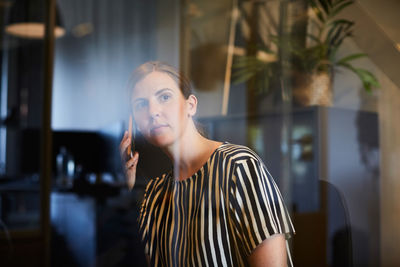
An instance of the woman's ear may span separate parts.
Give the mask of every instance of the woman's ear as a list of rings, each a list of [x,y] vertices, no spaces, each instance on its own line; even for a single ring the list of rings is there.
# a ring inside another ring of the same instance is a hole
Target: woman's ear
[[[197,98],[192,93],[186,100],[187,103],[188,113],[190,116],[194,116],[196,114],[197,110]]]

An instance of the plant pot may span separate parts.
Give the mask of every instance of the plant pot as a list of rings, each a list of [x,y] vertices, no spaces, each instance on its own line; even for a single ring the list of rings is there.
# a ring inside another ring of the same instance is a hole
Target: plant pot
[[[332,75],[327,72],[319,72],[317,73],[308,74],[302,73],[298,73],[294,75],[293,98],[294,102],[302,106],[311,106],[315,105],[324,106],[332,106],[332,100],[333,96],[332,91]]]

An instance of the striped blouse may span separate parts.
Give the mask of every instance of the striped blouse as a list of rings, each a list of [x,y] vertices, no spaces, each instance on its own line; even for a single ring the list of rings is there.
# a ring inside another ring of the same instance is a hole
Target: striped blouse
[[[247,258],[256,247],[264,240],[270,236],[277,233],[284,234],[288,237],[293,233],[294,229],[278,188],[261,160],[253,151],[246,147],[228,143],[224,143],[216,149],[205,164],[191,177],[182,181],[175,181],[171,172],[151,180],[148,184],[141,208],[139,220],[140,233],[145,245],[145,252],[151,260],[151,266],[248,266]],[[288,249],[288,264],[292,265]]]

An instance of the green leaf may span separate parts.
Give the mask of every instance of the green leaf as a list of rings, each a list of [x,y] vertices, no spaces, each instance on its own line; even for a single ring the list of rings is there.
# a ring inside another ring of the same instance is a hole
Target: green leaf
[[[345,57],[341,59],[337,62],[338,64],[345,63],[349,61],[350,61],[360,58],[365,57],[368,55],[364,53],[356,53],[358,54],[353,54]]]
[[[278,46],[282,45],[281,44],[281,38],[280,38],[276,35],[270,35],[271,41],[272,43]]]
[[[363,69],[359,68],[355,68],[356,73],[357,73],[364,83],[367,83],[372,85],[376,87],[379,87],[379,83],[377,79],[370,71]]]
[[[328,34],[325,42],[327,45],[334,46],[336,42],[336,40],[340,37],[341,33],[342,32],[344,28],[343,26],[339,24],[338,27],[335,27],[330,30]]]
[[[316,36],[312,34],[308,33],[310,34],[307,34],[307,38],[308,37],[312,40],[318,43],[318,44],[322,44],[321,40]]]
[[[333,44],[334,47],[340,47],[341,43],[342,45],[343,40],[347,38],[348,37],[352,36],[352,32],[344,32],[340,37],[336,39],[336,40]]]
[[[309,3],[312,8],[313,12],[316,14],[318,19],[323,23],[325,23],[325,19],[323,15],[321,10],[314,0],[309,0]]]
[[[251,72],[255,73],[262,69],[267,68],[270,63],[266,63],[259,60],[254,57],[252,58],[248,58],[250,59],[245,61],[239,62],[235,61],[233,65],[233,68],[236,69],[236,70],[233,75],[241,75],[242,73]]]
[[[259,68],[244,68],[237,70],[233,72],[232,77],[237,78],[239,78],[244,75],[245,76],[249,73],[253,74],[257,73],[258,69]]]
[[[329,23],[328,26],[336,27],[338,25],[343,24],[348,25],[352,25],[355,23],[349,20],[343,19],[338,19],[336,20],[335,20]]]
[[[335,62],[336,54],[339,48],[338,47],[334,47],[333,46],[329,47],[328,56],[328,57],[331,62]]]
[[[253,66],[259,63],[257,58],[255,57],[251,57],[244,56],[236,58],[233,64],[233,68],[237,68],[248,67]]]
[[[244,82],[248,80],[254,76],[255,76],[256,73],[252,72],[247,72],[249,73],[245,73],[237,77],[234,74],[232,78],[233,78],[233,82],[234,84],[238,84]]]
[[[348,29],[353,26],[354,23],[350,21],[342,19],[341,19],[331,22],[329,25],[331,28],[328,33],[325,41],[327,44],[335,42],[334,39],[339,37],[338,31],[342,31]],[[331,37],[333,36],[337,36],[335,38]]]
[[[345,24],[339,24],[338,29],[337,27],[336,31],[337,32],[331,33],[331,37],[330,35],[328,40],[328,37],[326,41],[330,46],[335,47],[339,47],[345,38],[349,37],[352,33],[351,30],[353,23],[349,24],[347,23],[343,23]],[[333,34],[335,35],[332,36],[332,34]]]
[[[329,15],[329,7],[326,1],[327,0],[319,0],[319,3],[321,7],[322,7],[324,11],[327,16]]]
[[[379,88],[380,86],[380,84],[375,75],[370,72],[367,70],[359,68],[355,68],[349,64],[347,63],[341,63],[337,65],[347,68],[356,74],[359,78],[363,84],[364,87],[366,91],[370,92],[372,91],[372,87]]]

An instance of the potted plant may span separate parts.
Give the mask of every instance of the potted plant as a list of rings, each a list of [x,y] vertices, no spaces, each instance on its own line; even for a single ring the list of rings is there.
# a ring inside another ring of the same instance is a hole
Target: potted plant
[[[373,74],[365,69],[354,67],[351,63],[355,60],[366,56],[366,54],[360,53],[348,55],[342,58],[337,58],[337,53],[344,40],[352,35],[352,31],[354,26],[354,22],[345,19],[337,18],[338,14],[347,7],[354,4],[354,0],[306,0],[314,15],[309,20],[311,32],[307,32],[306,43],[299,41],[302,38],[296,38],[292,35],[284,37],[270,36],[278,49],[284,49],[290,61],[292,73],[291,73],[293,84],[293,96],[296,102],[302,105],[323,105],[328,106],[332,104],[332,87],[333,75],[336,68],[344,68],[350,70],[358,76],[362,83],[366,91],[371,92],[373,87],[379,87],[379,82]],[[276,70],[277,62],[266,62],[260,59],[256,56],[247,56],[236,57],[233,76],[235,82],[241,82],[247,80],[261,72],[265,73],[264,78],[269,81],[277,76]],[[270,49],[264,49],[265,52],[277,55],[279,51],[274,51]]]

